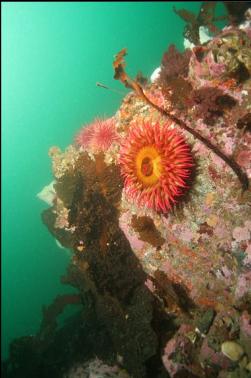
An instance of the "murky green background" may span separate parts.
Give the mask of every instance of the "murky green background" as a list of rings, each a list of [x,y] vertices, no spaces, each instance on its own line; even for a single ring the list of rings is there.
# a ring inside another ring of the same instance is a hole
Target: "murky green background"
[[[72,142],[73,137],[82,124],[90,122],[95,116],[111,116],[119,107],[122,96],[95,86],[97,80],[116,89],[124,90],[121,84],[113,79],[112,61],[115,54],[124,47],[128,48],[128,73],[133,76],[140,70],[147,76],[160,64],[162,54],[170,43],[175,43],[179,49],[183,48],[183,33],[184,23],[172,10],[173,6],[198,11],[200,3],[171,2],[77,3],[72,2],[46,3],[6,3],[2,4],[2,87],[3,91],[2,110],[2,204],[2,347],[3,357],[6,357],[8,343],[15,337],[35,333],[38,329],[41,318],[41,308],[43,304],[48,305],[57,294],[74,290],[60,284],[60,277],[64,272],[70,258],[66,251],[58,248],[53,238],[42,223],[40,213],[47,205],[36,198],[36,194],[46,185],[52,181],[51,166],[48,151],[49,147],[55,145],[64,148]]]

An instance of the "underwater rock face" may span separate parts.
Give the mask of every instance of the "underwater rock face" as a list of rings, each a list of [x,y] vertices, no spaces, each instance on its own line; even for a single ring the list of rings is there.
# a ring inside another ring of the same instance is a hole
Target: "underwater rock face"
[[[242,193],[239,181],[227,164],[203,144],[184,130],[183,133],[190,144],[196,167],[190,190],[180,204],[171,211],[161,214],[145,208],[130,200],[123,190],[120,214],[122,220],[127,213],[126,234],[145,272],[150,275],[157,285],[163,286],[158,277],[165,277],[182,290],[184,297],[195,305],[204,308],[212,308],[216,310],[250,300],[250,229],[251,210],[250,205],[250,188]],[[200,99],[200,103],[193,106],[184,113],[175,107],[176,103],[172,102],[174,87],[168,97],[168,82],[160,82],[165,94],[165,106],[178,115],[192,128],[216,145],[228,156],[237,161],[250,180],[251,176],[250,143],[250,126],[242,127],[242,133],[238,127],[239,114],[248,114],[251,97],[251,82],[249,76],[241,84],[236,82],[230,88],[226,83],[228,72],[224,72],[226,76],[219,81],[218,73],[213,78],[210,87],[203,87],[204,95]],[[117,114],[119,128],[126,134],[135,128],[142,120],[153,121],[159,116],[155,110],[146,104],[136,95],[130,94],[125,100]],[[134,228],[134,216],[141,217],[149,217],[165,242],[156,248],[149,232],[149,240]],[[217,108],[211,107],[206,96],[212,92],[216,93]],[[227,32],[238,46],[239,32],[233,29]],[[237,101],[229,107],[227,97],[229,93]],[[216,38],[207,45],[208,49],[216,43]],[[207,118],[203,119],[205,106],[208,110]],[[179,129],[174,123],[171,127]],[[189,66],[194,58],[192,54]],[[136,237],[141,243],[135,243]]]
[[[64,377],[177,378],[249,378],[251,370],[251,72],[250,8],[246,13],[246,21],[241,13],[233,25],[217,31],[214,25],[214,2],[203,2],[198,17],[185,10],[176,11],[187,23],[184,34],[186,51],[180,53],[173,44],[168,48],[149,82],[139,73],[134,81],[125,72],[126,49],[120,50],[113,63],[114,77],[133,90],[124,99],[115,115],[107,119],[94,119],[92,123],[82,127],[64,152],[54,145],[49,151],[54,179],[36,196],[50,205],[42,214],[42,220],[55,239],[61,253],[70,252],[71,262],[61,284],[73,286],[77,293],[60,295],[47,307],[43,307],[43,318],[39,332],[13,341],[10,350],[10,358],[2,368],[5,378],[60,378]],[[62,327],[58,317],[68,305],[77,305],[79,310]]]
[[[83,364],[79,364],[71,368],[69,372],[65,374],[63,378],[87,378],[91,377],[100,378],[114,378],[118,377],[123,378],[129,378],[129,376],[125,370],[123,370],[117,366],[110,366],[106,364],[102,361],[97,358],[96,359]]]
[[[196,48],[192,49],[192,57],[189,64],[189,78],[193,83],[197,87],[201,85],[205,86],[205,81],[209,82],[218,78],[222,80],[222,81],[227,78],[231,78],[239,82],[244,80],[249,77],[251,70],[250,61],[251,63],[251,41],[246,31],[237,28],[235,29],[226,29],[220,34],[205,46],[200,46]]]
[[[250,357],[251,263],[251,188],[244,190],[234,171],[211,149],[190,133],[151,106],[151,102],[181,119],[193,130],[215,145],[228,157],[237,162],[249,181],[251,177],[250,118],[251,89],[249,40],[245,32],[233,27],[200,46],[196,46],[185,56],[180,58],[180,70],[172,71],[170,56],[179,56],[178,51],[171,47],[163,58],[160,75],[144,87],[144,93],[151,100],[147,104],[139,93],[129,93],[124,99],[120,108],[112,119],[112,135],[106,149],[94,148],[83,128],[76,141],[84,140],[80,147],[70,145],[64,153],[55,147],[50,151],[55,179],[54,188],[55,192],[52,207],[44,212],[43,219],[50,231],[63,246],[73,251],[72,270],[67,281],[83,292],[87,290],[91,292],[99,321],[104,324],[117,354],[121,355],[122,364],[133,377],[146,377],[154,366],[163,366],[171,377],[178,377],[184,374],[195,377],[212,377],[221,372],[236,368],[245,378]],[[180,182],[162,155],[166,143],[159,136],[168,138],[175,131],[183,135],[182,140],[169,138],[174,164],[180,165],[179,157],[186,149],[183,138],[189,146],[194,167],[190,175],[184,195],[176,203],[177,195],[172,189]],[[162,170],[168,172],[170,191],[173,198],[171,206],[156,206],[166,197],[158,183]],[[141,159],[145,164],[139,174],[134,140],[127,140],[132,136],[141,140],[143,151],[151,151],[152,160]],[[133,196],[128,195],[127,187],[130,183],[125,171],[134,176]],[[179,99],[180,84],[185,81],[191,90],[189,96],[184,92]],[[140,201],[143,192],[155,207]],[[176,320],[171,332],[161,324],[170,324],[172,318]],[[166,132],[151,133],[155,126]],[[123,154],[123,170],[121,166],[121,154],[126,148],[127,155]],[[236,51],[228,55],[228,49],[234,47]]]

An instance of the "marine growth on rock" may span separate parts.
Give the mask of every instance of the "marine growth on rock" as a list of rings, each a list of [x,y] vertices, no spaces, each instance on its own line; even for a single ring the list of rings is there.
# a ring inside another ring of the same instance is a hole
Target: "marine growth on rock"
[[[51,234],[63,248],[71,251],[71,263],[61,282],[73,286],[78,293],[59,297],[43,311],[43,320],[39,334],[13,341],[9,360],[5,367],[6,377],[40,377],[41,366],[46,377],[61,378],[84,374],[140,378],[184,377],[205,378],[249,378],[251,369],[251,159],[250,109],[251,97],[250,46],[250,19],[238,26],[237,21],[223,30],[215,28],[214,2],[203,2],[197,16],[185,10],[175,11],[186,21],[185,36],[194,44],[182,54],[172,45],[164,55],[154,82],[150,83],[140,75],[132,80],[125,71],[125,48],[117,54],[113,63],[114,77],[131,90],[124,98],[117,112],[109,119],[97,119],[79,131],[74,142],[62,152],[57,146],[50,149],[54,181],[38,195],[50,206],[42,213],[42,219]],[[68,304],[80,306],[79,313],[61,328],[57,327],[57,317]],[[201,27],[212,35],[201,41]],[[237,18],[243,21],[244,13]]]

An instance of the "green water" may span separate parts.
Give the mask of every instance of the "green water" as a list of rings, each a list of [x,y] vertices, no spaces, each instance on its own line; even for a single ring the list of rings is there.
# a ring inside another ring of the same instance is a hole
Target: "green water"
[[[55,145],[64,148],[72,142],[73,137],[82,124],[87,123],[97,116],[111,116],[119,107],[122,96],[98,87],[94,84],[99,81],[116,89],[124,91],[123,87],[113,79],[112,61],[115,54],[124,47],[128,48],[128,73],[133,76],[140,70],[148,77],[160,63],[162,55],[170,43],[175,43],[179,49],[183,48],[183,33],[184,23],[172,10],[174,4],[178,9],[185,8],[197,12],[201,3],[170,2],[130,3],[69,3],[24,3],[2,3],[2,91],[2,267],[2,358],[7,356],[8,344],[12,339],[23,335],[34,334],[38,329],[41,319],[41,306],[50,304],[57,294],[74,290],[60,284],[60,277],[64,272],[70,258],[66,251],[58,248],[53,238],[42,223],[40,216],[41,211],[48,206],[36,198],[36,194],[46,185],[52,181],[51,166],[48,151],[49,147]]]

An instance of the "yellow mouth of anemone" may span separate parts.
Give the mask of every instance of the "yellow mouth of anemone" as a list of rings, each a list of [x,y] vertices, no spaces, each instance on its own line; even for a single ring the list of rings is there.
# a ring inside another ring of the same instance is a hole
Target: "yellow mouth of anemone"
[[[147,146],[140,149],[136,157],[136,167],[137,175],[142,184],[146,186],[151,186],[155,184],[159,181],[159,177],[161,176],[162,168],[161,160],[161,156],[159,152],[155,147],[151,146]]]

